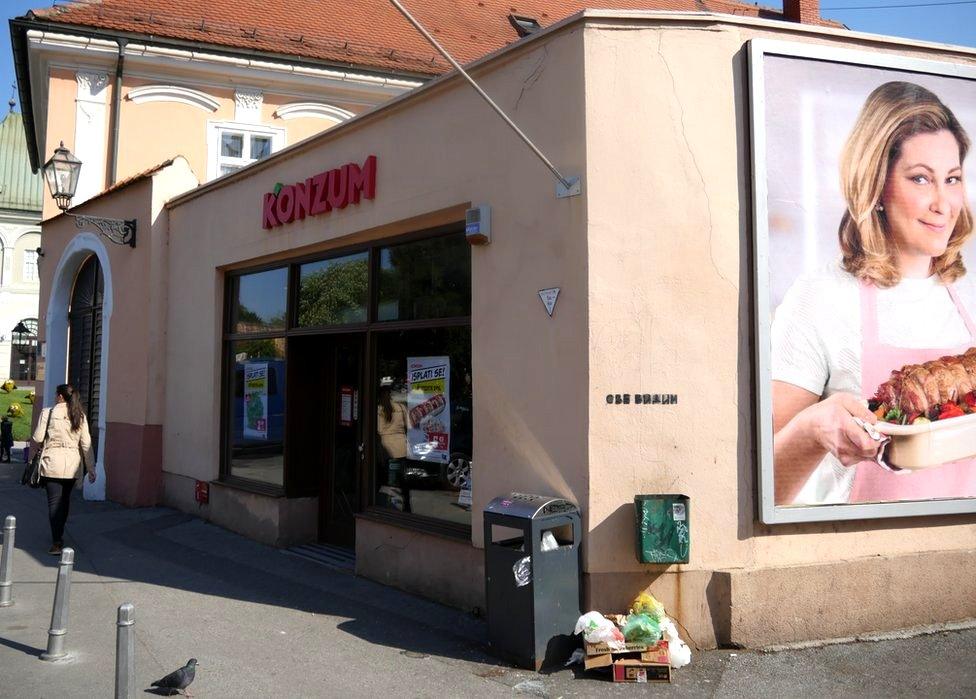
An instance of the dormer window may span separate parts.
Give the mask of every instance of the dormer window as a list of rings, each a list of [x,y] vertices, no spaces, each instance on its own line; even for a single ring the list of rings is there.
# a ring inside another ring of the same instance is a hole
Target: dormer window
[[[542,27],[538,21],[534,18],[512,14],[508,14],[508,19],[520,37],[525,37],[540,31]]]

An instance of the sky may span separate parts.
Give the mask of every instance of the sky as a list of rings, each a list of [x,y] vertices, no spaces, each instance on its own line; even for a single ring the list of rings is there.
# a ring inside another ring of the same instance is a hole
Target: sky
[[[821,15],[841,22],[853,30],[972,47],[976,47],[976,0],[821,0]],[[0,96],[5,102],[11,94],[11,86],[15,81],[10,43],[9,27],[5,21],[0,30]],[[53,0],[1,0],[4,18],[23,15],[29,8],[53,5]],[[759,4],[781,10],[783,0],[768,0]],[[599,0],[593,0],[592,7],[599,7]],[[419,2],[424,0],[407,0],[407,4]],[[5,106],[0,105],[0,113],[6,112]]]

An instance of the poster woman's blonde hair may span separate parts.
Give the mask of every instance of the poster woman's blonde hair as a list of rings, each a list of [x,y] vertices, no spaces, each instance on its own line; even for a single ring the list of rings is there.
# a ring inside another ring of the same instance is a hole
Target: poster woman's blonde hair
[[[971,144],[968,136],[952,112],[930,91],[916,84],[905,82],[888,82],[878,87],[870,94],[844,147],[841,158],[841,190],[847,205],[838,230],[844,268],[854,276],[883,288],[896,285],[902,279],[897,264],[895,244],[889,233],[884,211],[878,209],[889,171],[898,159],[902,145],[906,139],[919,134],[948,130],[958,143],[960,164],[965,158]],[[966,272],[960,252],[973,231],[973,219],[968,202],[964,202],[945,252],[932,261],[932,270],[945,284],[954,281]]]

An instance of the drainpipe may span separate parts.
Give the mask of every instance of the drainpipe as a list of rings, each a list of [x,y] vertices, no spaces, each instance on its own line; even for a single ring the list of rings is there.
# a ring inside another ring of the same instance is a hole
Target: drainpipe
[[[117,181],[120,116],[120,108],[125,48],[127,44],[127,39],[117,39],[118,47],[118,54],[111,112],[112,127],[111,132],[111,139],[110,166],[108,170],[110,178],[108,186],[114,185]]]

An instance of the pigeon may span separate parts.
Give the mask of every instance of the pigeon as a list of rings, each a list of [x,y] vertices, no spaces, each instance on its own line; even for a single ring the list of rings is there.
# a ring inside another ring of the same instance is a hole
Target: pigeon
[[[188,697],[193,697],[186,689],[194,680],[197,661],[195,658],[191,658],[186,665],[167,675],[161,679],[152,683],[151,687],[158,687],[168,691],[169,695],[181,693]]]

